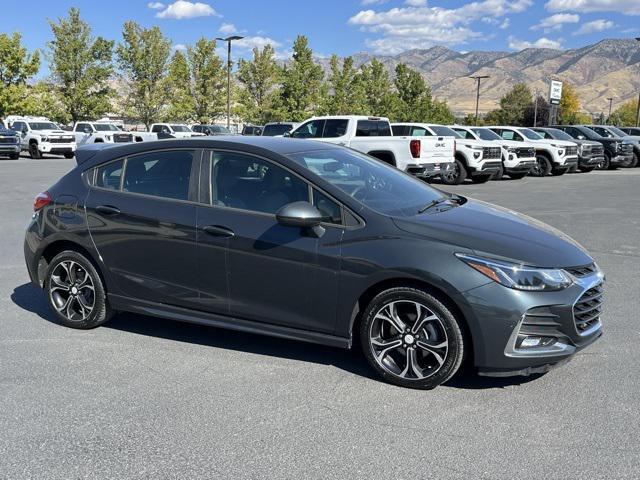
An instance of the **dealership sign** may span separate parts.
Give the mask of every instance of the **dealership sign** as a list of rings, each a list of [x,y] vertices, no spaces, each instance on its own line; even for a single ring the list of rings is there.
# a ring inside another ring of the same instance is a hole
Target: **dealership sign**
[[[558,105],[560,102],[562,96],[562,92],[563,84],[561,81],[556,81],[552,80],[550,83],[550,88],[549,99],[551,104]]]

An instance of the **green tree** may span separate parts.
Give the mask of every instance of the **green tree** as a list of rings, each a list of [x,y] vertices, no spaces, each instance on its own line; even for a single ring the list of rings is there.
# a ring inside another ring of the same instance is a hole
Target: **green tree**
[[[453,114],[446,101],[434,101],[428,116],[424,121],[430,123],[435,123],[447,125],[454,123],[455,117]]]
[[[532,92],[525,84],[520,83],[515,85],[512,89],[503,96],[500,101],[500,108],[492,111],[487,114],[486,119],[487,123],[492,124],[501,124],[517,126],[526,126],[526,113],[532,102]]]
[[[110,105],[109,99],[111,92],[108,81],[113,72],[112,57],[114,42],[108,41],[101,37],[92,38],[90,26],[80,18],[80,11],[76,8],[70,8],[68,18],[60,18],[57,23],[49,21],[54,39],[48,43],[50,51],[50,64],[52,73],[62,101],[72,121],[98,117],[109,111]]]
[[[394,116],[397,121],[418,121],[422,122],[426,121],[432,108],[432,97],[431,92],[424,79],[417,71],[412,69],[405,64],[401,63],[396,66],[394,83],[398,98],[396,111]]]
[[[324,73],[321,66],[316,64],[313,60],[313,54],[311,49],[308,45],[308,39],[304,36],[298,36],[293,45],[293,54],[292,61],[284,67],[281,94],[282,106],[288,120],[301,121],[313,115],[319,105],[323,92],[323,81]]]
[[[10,36],[4,33],[0,34],[0,118],[10,114],[25,114],[19,110],[19,105],[27,95],[27,87],[26,82],[38,72],[40,67],[40,56],[37,50],[30,54],[22,44],[20,33],[15,32]]]
[[[354,62],[352,57],[346,57],[341,63],[336,54],[331,56],[330,63],[330,73],[328,79],[326,100],[322,108],[322,113],[329,115],[360,114],[366,113],[366,97],[361,75],[354,66]]]
[[[189,66],[185,55],[181,51],[177,50],[174,54],[169,65],[167,79],[167,88],[169,95],[169,100],[168,107],[163,116],[165,120],[186,121],[194,119],[195,103],[191,92],[190,85],[191,80]]]
[[[611,117],[616,121],[616,123],[622,126],[634,126],[636,125],[638,106],[638,98],[625,103],[615,110]]]
[[[129,91],[125,101],[126,111],[127,116],[140,119],[148,128],[160,116],[168,94],[166,78],[168,63],[171,50],[171,41],[165,37],[157,26],[147,29],[143,28],[134,22],[129,21],[124,24],[123,33],[123,40],[116,49],[119,66],[127,82]]]
[[[370,63],[362,66],[361,71],[362,78],[366,99],[367,114],[371,115],[393,117],[397,107],[397,98],[392,88],[392,83],[390,79],[389,74],[383,63],[374,58]]]
[[[40,81],[28,87],[28,93],[24,100],[21,113],[25,115],[42,116],[47,117],[56,122],[65,123],[69,122],[71,119],[67,106],[55,85],[47,81]]]
[[[191,79],[189,84],[194,103],[194,111],[195,119],[202,123],[210,122],[217,117],[223,114],[226,110],[226,77],[220,57],[216,53],[216,41],[200,38],[194,46],[189,46],[187,50],[187,57]]]
[[[251,61],[242,59],[238,63],[237,79],[241,87],[238,93],[238,105],[237,112],[246,122],[262,124],[278,119],[280,107],[280,90],[279,83],[281,76],[281,70],[275,59],[275,52],[271,44],[267,44],[261,50],[255,46],[253,50],[253,57]]]

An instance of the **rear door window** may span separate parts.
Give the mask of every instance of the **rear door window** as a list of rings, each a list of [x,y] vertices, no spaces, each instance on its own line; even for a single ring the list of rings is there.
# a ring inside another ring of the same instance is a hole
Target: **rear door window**
[[[404,125],[395,125],[393,126],[392,127],[392,131],[394,136],[404,136],[408,135],[409,129],[409,127]]]
[[[194,157],[194,151],[177,150],[173,151],[165,151],[153,152],[131,157],[127,159],[123,184],[123,190],[132,193],[136,193],[171,199],[188,200],[192,168]]]
[[[341,137],[345,135],[347,131],[348,121],[347,119],[327,119],[324,128],[322,136],[324,138],[334,138]]]

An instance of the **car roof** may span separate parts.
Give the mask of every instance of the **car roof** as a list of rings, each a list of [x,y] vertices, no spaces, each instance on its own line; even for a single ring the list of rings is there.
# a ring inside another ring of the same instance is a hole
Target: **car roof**
[[[214,137],[198,137],[182,139],[168,139],[145,142],[118,144],[98,143],[79,147],[76,152],[76,162],[86,168],[114,159],[161,149],[189,148],[200,149],[229,149],[242,151],[259,155],[267,155],[271,154],[286,155],[293,153],[321,150],[341,149],[338,145],[311,140],[276,137],[248,136],[229,136],[225,135]]]

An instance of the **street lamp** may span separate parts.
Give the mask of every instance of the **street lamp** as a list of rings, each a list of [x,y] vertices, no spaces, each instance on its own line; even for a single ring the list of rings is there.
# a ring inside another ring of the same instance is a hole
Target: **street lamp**
[[[240,40],[245,37],[235,35],[224,38],[218,37],[217,36],[216,40],[225,41],[228,45],[227,54],[227,93],[227,129],[231,128],[230,127],[230,100],[231,102],[230,93],[230,83],[232,65],[231,56],[231,42],[236,40]]]
[[[478,123],[478,113],[479,107],[480,87],[480,83],[482,79],[487,79],[491,77],[487,75],[479,76],[481,75],[477,76],[470,76],[469,78],[476,80],[477,84],[476,104],[475,115],[475,124],[477,127]]]
[[[640,127],[640,92],[638,95],[638,102],[636,116],[636,127]],[[635,40],[639,42],[640,42],[640,37],[636,37]]]
[[[607,120],[607,123],[608,125],[611,121],[612,107],[613,98],[607,98],[607,99],[609,102],[609,112]]]

